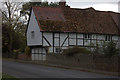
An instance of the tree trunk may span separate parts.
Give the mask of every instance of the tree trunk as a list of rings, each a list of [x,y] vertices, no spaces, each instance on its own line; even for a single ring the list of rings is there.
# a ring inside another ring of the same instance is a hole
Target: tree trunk
[[[12,46],[13,42],[12,38],[13,38],[11,34],[10,36],[10,53],[12,53]]]
[[[9,52],[8,56],[9,58],[11,53],[12,55],[12,49],[13,39],[12,34],[12,30],[10,30],[9,37],[10,37],[9,41],[10,39],[9,44]]]

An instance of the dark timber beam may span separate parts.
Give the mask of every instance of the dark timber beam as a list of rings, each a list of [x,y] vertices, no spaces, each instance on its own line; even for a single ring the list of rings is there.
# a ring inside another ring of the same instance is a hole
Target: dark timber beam
[[[44,35],[43,37],[45,40],[49,45],[50,46],[52,45],[50,43],[45,37]]]
[[[67,36],[63,42],[61,46],[62,48],[65,42],[68,38],[70,36]],[[69,45],[68,44],[68,46],[69,46]]]
[[[53,34],[53,54],[54,52],[54,32]]]

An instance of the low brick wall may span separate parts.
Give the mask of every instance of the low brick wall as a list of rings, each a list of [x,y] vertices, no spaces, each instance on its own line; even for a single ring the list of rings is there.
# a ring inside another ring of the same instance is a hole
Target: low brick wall
[[[74,56],[68,57],[62,54],[47,54],[47,61],[53,63],[65,65],[69,66],[73,67],[72,66],[76,67],[87,68],[99,70],[109,71],[114,72],[118,72],[118,71],[120,72],[119,66],[120,68],[120,61],[119,63],[120,59],[120,56],[116,55],[111,57],[112,58],[107,58],[101,55],[93,55],[83,54],[79,54]]]
[[[18,54],[18,59],[23,60],[31,60],[31,56],[32,55],[28,56],[24,54]]]

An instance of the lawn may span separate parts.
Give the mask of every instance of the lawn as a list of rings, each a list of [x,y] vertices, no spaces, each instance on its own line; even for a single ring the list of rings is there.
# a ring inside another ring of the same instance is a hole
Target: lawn
[[[0,80],[21,80],[16,78],[15,77],[5,73],[2,73],[2,79]]]

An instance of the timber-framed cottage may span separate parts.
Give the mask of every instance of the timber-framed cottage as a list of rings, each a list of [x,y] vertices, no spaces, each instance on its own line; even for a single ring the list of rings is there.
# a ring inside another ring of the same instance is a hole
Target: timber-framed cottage
[[[66,2],[59,2],[59,6],[55,7],[46,7],[34,6],[31,8],[31,12],[28,24],[27,33],[26,31],[27,37],[27,44],[31,49],[32,56],[32,60],[40,60],[42,59],[38,57],[42,55],[45,56],[46,53],[59,53],[66,49],[70,47],[76,46],[87,47],[95,47],[97,43],[98,44],[100,45],[104,42],[108,42],[113,41],[117,44],[117,47],[119,47],[120,31],[119,21],[118,16],[120,16],[120,14],[119,13],[104,11],[98,11],[92,8],[82,9],[71,8],[68,6],[66,6]]]

